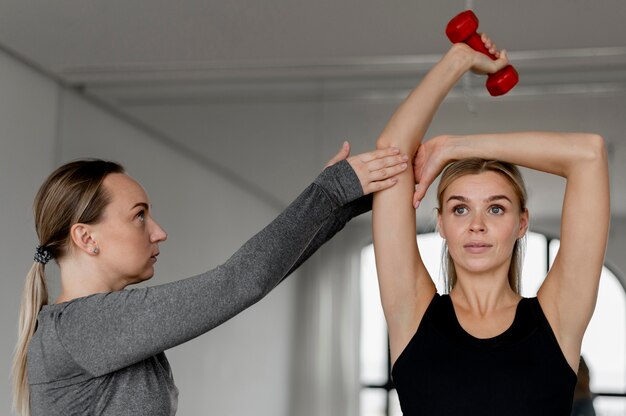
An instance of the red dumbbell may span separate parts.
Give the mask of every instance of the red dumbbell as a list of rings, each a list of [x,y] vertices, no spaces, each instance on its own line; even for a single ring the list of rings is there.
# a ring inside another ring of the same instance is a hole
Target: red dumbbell
[[[451,19],[446,28],[446,34],[452,43],[464,42],[472,48],[494,59],[498,59],[486,49],[480,37],[476,32],[479,21],[475,14],[470,10],[466,10]],[[510,65],[508,65],[495,73],[489,75],[486,84],[486,88],[492,96],[497,96],[505,94],[515,86],[519,79],[518,72]]]

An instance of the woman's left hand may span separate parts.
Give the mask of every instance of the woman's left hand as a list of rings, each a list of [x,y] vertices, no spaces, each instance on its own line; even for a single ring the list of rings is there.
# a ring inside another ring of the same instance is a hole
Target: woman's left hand
[[[364,195],[386,189],[396,184],[397,180],[396,176],[408,167],[408,157],[405,155],[401,155],[399,149],[391,147],[386,149],[380,149],[349,157],[350,151],[350,146],[348,142],[345,142],[340,150],[326,165],[326,168],[346,158],[360,180]]]

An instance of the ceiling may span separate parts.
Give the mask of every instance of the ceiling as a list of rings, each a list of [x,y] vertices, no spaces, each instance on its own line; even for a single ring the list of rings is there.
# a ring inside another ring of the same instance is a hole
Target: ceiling
[[[448,44],[443,31],[448,20],[468,5],[473,6],[481,20],[480,30],[495,34],[499,43],[512,51],[542,51],[620,47],[626,47],[626,3],[622,0],[478,0],[474,1],[326,0],[309,1],[287,0],[256,1],[252,0],[211,1],[191,0],[170,1],[86,0],[3,0],[0,9],[0,41],[4,45],[70,83],[99,83],[111,78],[118,81],[142,78],[175,78],[177,73],[195,72],[197,77],[220,68],[326,63],[354,59],[408,57],[441,53]]]
[[[218,171],[263,194],[274,205],[285,204],[302,184],[281,183],[286,172],[260,174],[259,178],[245,178],[229,168],[230,160],[216,159],[214,142],[191,139],[185,132],[206,122],[206,114],[197,109],[226,102],[235,103],[254,101],[282,102],[319,96],[321,92],[332,99],[387,97],[401,98],[449,45],[443,31],[450,17],[467,8],[474,8],[481,21],[479,29],[489,33],[510,52],[511,60],[523,76],[512,97],[534,96],[549,93],[557,94],[626,95],[626,1],[622,0],[438,0],[318,0],[314,1],[194,0],[165,1],[91,0],[1,0],[0,5],[0,46],[6,51],[95,100]],[[165,125],[167,113],[177,115],[185,129]],[[452,94],[467,100],[467,84]],[[479,97],[483,86],[470,86]]]

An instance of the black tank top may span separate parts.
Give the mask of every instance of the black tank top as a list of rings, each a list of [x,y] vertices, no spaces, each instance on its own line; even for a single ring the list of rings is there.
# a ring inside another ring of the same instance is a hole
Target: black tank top
[[[404,416],[538,416],[570,416],[576,375],[565,359],[554,334],[536,298],[523,298],[518,304],[513,324],[503,333],[490,339],[478,339],[463,330],[457,319],[450,296],[435,294],[414,336],[395,362],[392,371],[392,378],[398,393]]]

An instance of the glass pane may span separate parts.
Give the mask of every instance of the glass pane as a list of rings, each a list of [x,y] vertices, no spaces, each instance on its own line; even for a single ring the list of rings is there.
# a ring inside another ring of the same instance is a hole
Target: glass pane
[[[389,415],[392,416],[402,416],[402,412],[400,406],[398,395],[396,390],[394,389],[389,392]]]
[[[365,388],[360,391],[360,416],[386,416],[386,390],[382,389]]]
[[[366,385],[384,385],[388,379],[387,362],[388,358],[387,330],[379,294],[379,289],[376,271],[373,245],[369,245],[362,250],[361,255],[360,288],[361,302],[360,345],[360,362],[361,384]]]
[[[603,392],[626,392],[626,364],[625,360],[626,344],[626,306],[624,290],[616,278],[608,269],[604,268],[601,279],[597,302],[594,314],[583,339],[582,354],[590,370],[590,383],[592,391]]]
[[[593,402],[593,405],[597,416],[621,416],[626,415],[626,398],[618,397],[596,397]]]
[[[547,240],[545,236],[534,232],[527,233],[526,249],[522,271],[522,276],[521,293],[523,297],[534,297],[536,294],[547,273]]]
[[[560,242],[558,239],[554,239],[550,241],[549,248],[550,261],[550,265],[551,267],[557,254],[560,246]]]
[[[437,232],[431,233],[421,234],[417,236],[417,241],[421,257],[427,270],[436,286],[439,293],[445,293],[445,282],[441,266],[442,254],[444,241]]]

